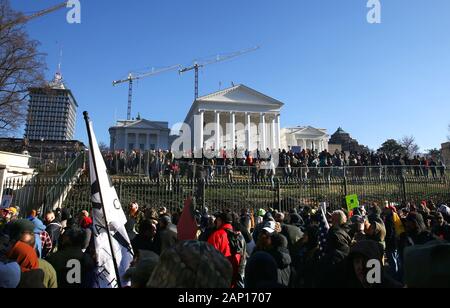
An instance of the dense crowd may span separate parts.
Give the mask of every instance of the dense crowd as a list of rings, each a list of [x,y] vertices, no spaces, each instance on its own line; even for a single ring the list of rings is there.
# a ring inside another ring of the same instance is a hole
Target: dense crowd
[[[206,177],[212,178],[216,174],[232,175],[233,173],[246,174],[251,174],[253,178],[263,178],[269,176],[271,172],[276,174],[277,170],[286,178],[306,178],[319,175],[327,176],[334,175],[343,175],[341,168],[347,167],[353,176],[364,176],[370,171],[370,175],[381,174],[385,169],[390,174],[402,174],[407,173],[414,176],[437,177],[444,177],[446,168],[442,160],[431,157],[412,157],[371,152],[353,152],[348,155],[337,150],[333,154],[325,150],[321,152],[306,150],[296,153],[290,150],[280,150],[278,154],[278,160],[273,160],[270,151],[253,153],[246,151],[240,153],[236,150],[232,156],[227,156],[227,152],[223,150],[217,158],[189,159],[176,159],[172,151],[142,151],[134,150],[127,153],[123,151],[103,153],[107,167],[112,174],[120,173],[125,174],[130,174],[143,172],[152,178],[156,178],[166,175],[172,175],[176,177],[194,177],[194,163],[206,167]]]
[[[325,287],[374,288],[427,287],[450,287],[450,208],[446,205],[436,205],[430,201],[419,204],[396,205],[386,201],[381,204],[373,203],[362,205],[349,213],[345,210],[328,211],[325,204],[316,207],[304,206],[281,212],[271,209],[248,210],[244,208],[237,213],[230,210],[211,214],[207,208],[197,208],[191,212],[196,223],[195,238],[183,239],[180,235],[180,220],[182,209],[170,214],[166,208],[140,208],[137,203],[130,204],[126,211],[127,220],[126,227],[134,252],[134,259],[130,268],[122,279],[130,282],[132,288],[310,288]],[[2,212],[0,231],[0,288],[57,288],[88,288],[94,285],[95,254],[92,220],[87,210],[72,216],[67,209],[44,213],[40,217],[35,210],[29,211],[24,219],[20,219],[19,209],[12,207]],[[79,260],[82,270],[80,282],[68,282],[67,275],[69,270],[67,265],[70,260]],[[378,263],[380,272],[371,280],[369,261]]]

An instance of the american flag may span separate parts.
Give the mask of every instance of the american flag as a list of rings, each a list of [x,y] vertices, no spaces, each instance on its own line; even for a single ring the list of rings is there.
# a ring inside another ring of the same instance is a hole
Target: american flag
[[[321,259],[325,254],[326,243],[327,239],[327,235],[330,228],[330,227],[326,218],[326,205],[324,202],[320,207],[320,213],[319,234],[319,255]]]

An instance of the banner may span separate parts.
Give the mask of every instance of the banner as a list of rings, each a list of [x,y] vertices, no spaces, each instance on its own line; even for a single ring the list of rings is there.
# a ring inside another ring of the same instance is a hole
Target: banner
[[[101,288],[114,288],[123,287],[128,285],[122,278],[125,273],[128,269],[133,258],[133,252],[128,235],[125,228],[126,218],[115,189],[107,172],[107,169],[102,156],[92,127],[92,123],[89,119],[87,113],[84,113],[87,127],[90,147],[89,156],[89,167],[91,184],[93,229],[94,240],[97,257],[96,280],[96,287]]]

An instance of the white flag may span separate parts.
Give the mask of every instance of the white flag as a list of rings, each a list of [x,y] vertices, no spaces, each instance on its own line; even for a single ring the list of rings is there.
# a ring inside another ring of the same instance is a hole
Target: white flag
[[[123,276],[128,269],[133,258],[133,253],[128,235],[125,228],[126,218],[115,189],[107,172],[107,169],[102,156],[92,127],[92,122],[88,119],[87,112],[85,118],[87,126],[90,145],[89,160],[90,178],[91,182],[93,229],[95,248],[97,256],[96,281],[98,288],[116,288],[120,286],[124,286],[130,285],[123,280]],[[114,253],[111,253],[111,245],[112,247]],[[106,220],[109,224],[107,229]],[[108,236],[108,230],[109,228],[110,236]],[[116,270],[119,276],[117,278]]]

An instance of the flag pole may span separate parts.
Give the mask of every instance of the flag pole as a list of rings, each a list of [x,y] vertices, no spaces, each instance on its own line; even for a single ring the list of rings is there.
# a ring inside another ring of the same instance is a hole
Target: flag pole
[[[121,278],[119,272],[117,262],[112,244],[112,240],[110,232],[109,225],[106,215],[105,207],[104,206],[102,193],[100,187],[98,173],[97,166],[93,149],[93,145],[90,127],[89,122],[89,116],[87,111],[83,112],[83,113],[86,124],[89,142],[91,158],[93,163],[94,170],[98,187],[99,185],[99,191],[100,201],[102,205],[102,209],[105,223],[105,227],[107,232],[109,243],[110,248],[113,261],[114,269],[116,273],[116,276],[119,288],[122,288],[121,282]]]

